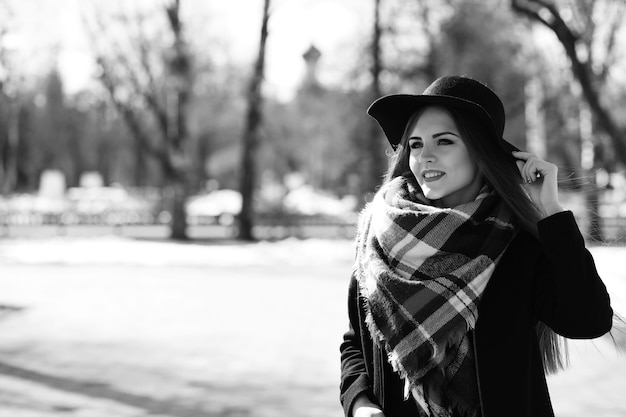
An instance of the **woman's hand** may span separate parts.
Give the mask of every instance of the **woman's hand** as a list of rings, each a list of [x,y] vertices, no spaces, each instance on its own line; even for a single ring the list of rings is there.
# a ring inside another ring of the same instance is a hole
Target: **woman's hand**
[[[373,406],[360,406],[362,407],[355,408],[353,413],[353,417],[385,417],[383,413],[380,409],[380,408]]]
[[[512,152],[513,156],[517,159],[516,163],[520,172],[526,190],[536,207],[540,210],[542,217],[546,217],[564,210],[559,201],[557,181],[558,168],[555,164],[545,161],[533,154],[528,152]]]
[[[352,417],[385,417],[381,409],[376,405],[370,401],[366,394],[360,394],[355,401],[353,406]]]

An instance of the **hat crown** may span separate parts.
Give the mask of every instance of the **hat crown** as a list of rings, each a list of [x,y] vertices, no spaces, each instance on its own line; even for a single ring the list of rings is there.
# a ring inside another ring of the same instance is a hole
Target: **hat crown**
[[[427,87],[423,94],[427,96],[441,96],[452,97],[475,105],[482,109],[491,121],[497,133],[501,138],[504,132],[505,116],[504,106],[495,92],[485,85],[478,81],[470,78],[458,76],[445,76],[437,79],[431,85]]]

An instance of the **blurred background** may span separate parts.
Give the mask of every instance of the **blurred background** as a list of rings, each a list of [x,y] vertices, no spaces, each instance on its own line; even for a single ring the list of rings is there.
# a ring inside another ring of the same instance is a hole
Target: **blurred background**
[[[0,414],[10,416],[338,416],[339,342],[347,322],[345,302],[356,216],[382,180],[391,150],[378,127],[365,111],[374,98],[393,93],[419,93],[439,75],[464,73],[485,82],[500,94],[507,111],[506,139],[558,164],[563,204],[574,212],[616,303],[621,308],[626,290],[622,243],[626,229],[626,127],[623,116],[626,109],[626,3],[622,0],[126,0],[0,0],[0,336]],[[613,348],[626,340],[618,331],[613,337],[574,345],[572,369],[549,380],[559,416],[625,416],[623,393],[626,362]]]

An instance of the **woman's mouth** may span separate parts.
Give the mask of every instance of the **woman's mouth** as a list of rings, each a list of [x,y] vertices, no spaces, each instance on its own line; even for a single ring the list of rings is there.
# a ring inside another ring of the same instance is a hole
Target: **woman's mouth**
[[[439,180],[439,179],[445,175],[445,173],[441,171],[431,170],[427,171],[422,172],[422,176],[425,181],[427,182],[431,182]]]

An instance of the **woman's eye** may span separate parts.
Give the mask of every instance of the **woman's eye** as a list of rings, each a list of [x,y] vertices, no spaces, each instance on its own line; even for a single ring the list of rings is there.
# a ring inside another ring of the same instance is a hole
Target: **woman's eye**
[[[448,145],[453,144],[453,141],[449,139],[441,138],[443,139],[439,139],[438,142],[439,145]]]
[[[422,143],[417,141],[413,141],[409,143],[409,147],[412,149],[418,149],[422,147]]]

